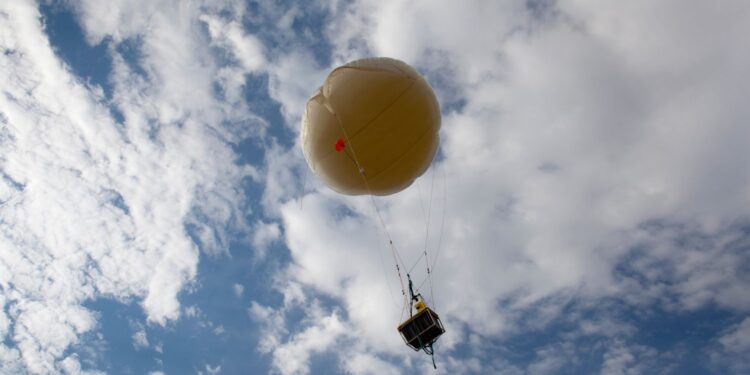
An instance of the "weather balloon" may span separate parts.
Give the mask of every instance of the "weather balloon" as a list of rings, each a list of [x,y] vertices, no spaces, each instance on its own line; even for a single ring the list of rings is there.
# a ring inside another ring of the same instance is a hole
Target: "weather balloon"
[[[415,69],[400,60],[379,57],[356,60],[333,70],[322,85],[307,102],[302,124],[301,135],[302,146],[307,162],[316,175],[327,185],[337,192],[349,195],[389,195],[403,190],[427,170],[434,157],[439,144],[440,112],[439,105],[431,87]]]

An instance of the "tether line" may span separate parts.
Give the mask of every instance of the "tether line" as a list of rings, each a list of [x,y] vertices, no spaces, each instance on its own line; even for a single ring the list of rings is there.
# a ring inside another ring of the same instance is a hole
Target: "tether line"
[[[325,107],[335,118],[344,136],[346,142],[344,148],[351,147],[351,154],[350,159],[352,159],[356,166],[366,188],[371,202],[374,208],[379,221],[388,239],[400,284],[405,303],[406,301],[406,293],[400,267],[399,264],[403,265],[404,264],[399,253],[394,244],[388,228],[374,199],[370,185],[365,174],[366,172],[359,161],[354,147],[349,136],[338,115],[333,109],[325,96],[323,96],[323,103]]]

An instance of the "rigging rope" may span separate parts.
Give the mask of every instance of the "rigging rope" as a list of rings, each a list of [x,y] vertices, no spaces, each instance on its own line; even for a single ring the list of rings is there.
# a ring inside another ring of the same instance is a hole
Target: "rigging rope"
[[[300,209],[304,208],[303,207],[303,202],[307,188],[308,181],[310,170],[310,168],[303,168],[304,172],[303,177],[303,182],[301,196],[299,204],[300,204]],[[304,153],[301,149],[300,151],[303,159],[306,159]]]
[[[434,300],[433,287],[431,273],[429,258],[428,254],[429,248],[428,249],[429,241],[429,229],[431,217],[431,213],[433,197],[434,185],[435,180],[436,168],[433,168],[432,171],[430,193],[430,197],[428,209],[427,227],[425,237],[425,260],[426,266],[427,276],[430,281],[430,301],[435,307]]]
[[[439,257],[442,246],[443,235],[444,231],[446,214],[447,204],[447,188],[445,171],[444,169],[442,174],[443,182],[443,188],[442,217],[441,221],[440,232],[437,249],[432,262],[433,266],[432,268],[433,272],[436,267]]]
[[[402,308],[402,318],[407,303],[411,314],[411,305],[407,298],[402,274],[401,273],[401,266],[406,266],[394,243],[384,219],[374,198],[364,170],[358,159],[349,135],[338,116],[326,99],[323,104],[335,118],[343,133],[345,142],[340,141],[335,145],[337,151],[343,150],[346,155],[352,160],[357,168],[367,190],[369,198],[377,216],[379,224],[383,229],[388,239],[389,244],[399,280],[404,301],[404,308]],[[432,168],[431,183],[427,211],[425,212],[420,183],[417,183],[420,197],[420,204],[423,213],[426,217],[424,250],[411,268],[406,273],[407,278],[424,256],[427,276],[418,289],[419,291],[426,280],[430,280],[430,302],[434,304],[434,296],[432,279],[432,275],[439,253],[442,241],[443,231],[445,220],[445,204],[443,206],[443,214],[437,252],[433,260],[433,269],[430,268],[429,243],[429,234],[436,170]],[[443,199],[445,203],[445,176],[443,172],[444,192]],[[352,149],[350,154],[348,149]]]
[[[388,239],[400,284],[403,297],[406,303],[406,294],[399,264],[404,264],[393,242],[392,238],[378,207],[371,192],[370,186],[365,175],[365,171],[361,164],[360,164],[350,138],[340,119],[327,100],[324,100],[324,105],[336,119],[343,134],[346,141],[344,147],[349,146],[351,153],[350,157],[354,162],[358,170],[368,192],[368,195],[375,210],[380,223]],[[345,148],[345,153],[348,155]],[[338,143],[336,146],[339,147]]]
[[[442,247],[442,243],[445,224],[447,201],[447,192],[445,171],[443,170],[442,176],[443,180],[443,192],[442,215],[439,238],[437,248],[433,258],[432,259],[432,268],[428,268],[428,274],[420,283],[417,290],[421,290],[422,286],[429,280],[431,285],[432,283],[432,278],[431,276],[434,272],[440,253]],[[430,286],[431,296],[431,300],[433,307],[438,308],[432,293],[432,285]]]
[[[358,170],[368,192],[368,195],[377,215],[379,222],[388,238],[389,244],[399,280],[404,301],[404,307],[401,314],[403,320],[403,314],[407,303],[409,307],[409,315],[412,316],[412,301],[407,300],[401,269],[400,265],[405,265],[398,251],[393,243],[393,240],[383,218],[379,208],[371,192],[370,186],[365,175],[365,170],[359,162],[355,151],[348,134],[338,116],[329,105],[326,100],[325,105],[336,118],[344,136],[346,143],[342,145],[336,144],[337,152],[341,146],[347,155],[354,163]],[[429,234],[435,175],[435,171],[433,168],[432,173],[429,202],[427,213],[425,233],[425,243],[423,252],[412,267],[406,274],[409,284],[410,297],[414,300],[414,296],[410,274],[414,267],[418,264],[423,256],[425,260],[427,275],[425,280],[430,279],[430,300],[434,303],[433,289],[428,251],[429,247]],[[422,348],[425,353],[431,356],[433,367],[437,369],[435,361],[433,343],[431,342],[423,346]],[[438,245],[442,242],[442,230],[445,220],[445,206],[443,206],[443,215],[441,227],[441,233]],[[421,189],[418,184],[420,192],[420,202],[424,215],[424,207],[421,198]],[[350,145],[351,156],[344,147]],[[421,285],[417,290],[421,289]],[[435,260],[437,260],[437,254]],[[421,339],[419,339],[421,345]]]
[[[422,258],[426,256],[426,250],[425,250],[421,252],[421,254],[414,263],[409,269],[407,273],[408,274],[410,274],[419,263],[420,262]]]
[[[383,279],[387,286],[388,291],[395,306],[398,310],[398,303],[392,291],[388,276],[387,275],[385,262],[382,254],[380,250],[380,246],[378,246],[378,257],[380,261],[381,265],[381,270],[383,273]],[[381,241],[380,231],[377,224],[373,223],[376,231],[378,245]],[[402,303],[401,310],[401,318],[403,318],[404,311],[406,306]]]
[[[438,242],[438,248],[436,254],[431,259],[430,255],[429,230],[431,222],[431,216],[434,194],[435,180],[438,167],[431,167],[431,181],[428,210],[425,215],[427,223],[425,234],[425,246],[423,251],[414,263],[407,273],[407,277],[413,271],[423,258],[425,261],[426,275],[417,288],[418,293],[429,279],[430,297],[430,301],[434,308],[436,304],[434,296],[434,291],[432,279],[432,275],[434,272],[434,265],[438,257],[442,242],[443,231],[445,223],[445,206],[446,198],[445,175],[443,171],[443,202],[440,235]],[[422,203],[421,198],[422,195],[420,187],[420,204]],[[432,268],[429,264],[433,264]]]

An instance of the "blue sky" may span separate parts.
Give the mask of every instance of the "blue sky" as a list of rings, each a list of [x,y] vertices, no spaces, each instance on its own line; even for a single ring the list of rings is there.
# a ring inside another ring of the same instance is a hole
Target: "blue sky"
[[[441,374],[744,374],[750,372],[750,115],[748,106],[750,6],[742,1],[587,2],[575,0],[490,2],[331,0],[297,2],[251,1],[17,1],[0,2],[0,374],[402,374],[418,372]],[[406,265],[414,264],[417,284],[426,276],[421,248],[430,250],[434,278],[422,290],[448,330],[436,346],[437,371],[427,356],[407,349],[395,329],[404,315],[399,285],[383,230],[367,197],[344,197],[323,186],[308,169],[297,140],[304,104],[333,67],[366,56],[390,56],[413,64],[434,87],[442,108],[441,149],[431,169],[407,190],[375,201]],[[431,221],[424,220],[432,189]]]

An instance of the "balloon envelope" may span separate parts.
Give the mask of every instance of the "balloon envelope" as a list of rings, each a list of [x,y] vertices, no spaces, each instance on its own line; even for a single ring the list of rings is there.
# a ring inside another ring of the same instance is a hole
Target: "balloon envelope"
[[[440,111],[438,102],[429,84],[415,69],[403,62],[389,58],[370,58],[351,62],[332,71],[321,88],[309,99],[303,118],[301,133],[303,151],[310,167],[319,178],[335,191],[349,195],[371,194],[376,195],[389,195],[405,189],[428,168],[436,152],[439,143]]]

